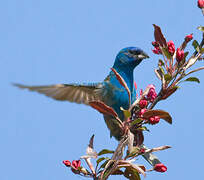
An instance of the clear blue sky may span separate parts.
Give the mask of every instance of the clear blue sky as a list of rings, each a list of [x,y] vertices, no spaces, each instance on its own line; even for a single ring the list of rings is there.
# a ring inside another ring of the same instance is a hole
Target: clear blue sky
[[[74,175],[60,162],[65,159],[74,160],[84,154],[90,136],[95,133],[95,146],[97,151],[103,148],[114,149],[118,142],[109,138],[109,134],[101,114],[87,106],[55,101],[39,94],[20,90],[10,85],[15,82],[31,85],[80,82],[95,82],[102,81],[109,72],[118,51],[122,48],[128,46],[138,46],[145,50],[152,58],[143,62],[136,70],[134,74],[138,87],[143,88],[153,82],[159,91],[159,82],[156,78],[153,71],[157,64],[158,57],[151,52],[153,37],[153,24],[160,25],[167,39],[175,41],[176,46],[180,45],[185,35],[193,33],[196,39],[200,39],[201,34],[195,27],[203,25],[204,19],[196,5],[196,0],[181,1],[175,0],[168,1],[158,0],[139,1],[135,0],[80,0],[63,0],[59,1],[47,0],[8,0],[0,2],[0,70],[1,92],[0,97],[1,101],[0,140],[1,144],[0,153],[0,180],[55,180],[84,179]],[[163,163],[168,167],[168,171],[163,174],[155,172],[148,173],[147,178],[152,180],[193,179],[203,179],[203,159],[202,151],[204,147],[203,138],[203,113],[204,71],[196,74],[201,80],[201,84],[187,83],[174,95],[166,101],[159,103],[157,107],[170,112],[173,118],[173,126],[162,121],[159,125],[150,127],[151,133],[145,133],[145,144],[150,147],[165,145],[172,145],[172,149],[157,153]],[[149,169],[151,167],[141,159],[140,162],[145,164]],[[202,67],[203,62],[197,64]],[[110,179],[124,179],[119,177]],[[190,46],[187,50],[193,50]]]

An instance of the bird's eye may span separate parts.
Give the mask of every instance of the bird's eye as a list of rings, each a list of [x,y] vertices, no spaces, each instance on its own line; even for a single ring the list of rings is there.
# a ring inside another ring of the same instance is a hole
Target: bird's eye
[[[141,53],[139,51],[131,50],[129,50],[130,53],[134,55],[139,55]]]

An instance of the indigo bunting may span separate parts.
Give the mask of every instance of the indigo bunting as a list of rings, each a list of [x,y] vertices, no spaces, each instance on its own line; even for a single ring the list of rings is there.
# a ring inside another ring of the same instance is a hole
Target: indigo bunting
[[[50,97],[60,101],[68,101],[83,104],[89,105],[89,102],[98,100],[103,102],[107,105],[113,108],[118,115],[118,117],[124,122],[124,116],[121,106],[124,110],[129,108],[129,97],[127,92],[117,79],[113,71],[112,70],[106,78],[105,78],[103,82],[95,83],[91,83],[75,84],[77,83],[69,84],[60,84],[44,86],[29,86],[18,84],[13,84],[18,87],[28,89],[31,91],[36,91]],[[113,67],[120,75],[125,81],[130,91],[131,95],[131,105],[136,99],[136,91],[134,86],[133,71],[136,66],[140,64],[142,60],[149,57],[144,51],[139,48],[133,47],[128,47],[119,51],[115,59]],[[120,140],[122,136],[120,129],[118,128],[116,119],[113,117],[108,115],[104,115],[104,118],[108,128],[109,128],[111,136],[113,136],[118,140]]]

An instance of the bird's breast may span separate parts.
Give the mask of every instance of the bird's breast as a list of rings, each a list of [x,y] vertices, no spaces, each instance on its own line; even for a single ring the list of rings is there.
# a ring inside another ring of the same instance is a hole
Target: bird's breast
[[[124,116],[123,113],[120,108],[127,109],[129,108],[129,97],[127,92],[123,86],[116,80],[116,82],[105,82],[103,92],[102,98],[104,103],[113,108],[116,112],[121,120],[124,120]]]

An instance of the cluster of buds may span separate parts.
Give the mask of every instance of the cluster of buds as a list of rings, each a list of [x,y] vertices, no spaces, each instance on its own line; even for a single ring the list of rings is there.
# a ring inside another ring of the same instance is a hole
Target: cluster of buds
[[[161,49],[160,51],[159,44],[155,41],[153,41],[152,44],[154,47],[153,51],[152,49],[153,53],[158,54],[162,54]]]
[[[89,174],[90,174],[87,169],[83,168],[81,165],[81,160],[73,160],[71,163],[69,160],[65,160],[61,162],[67,167],[71,168],[71,171],[75,174],[81,174],[85,176]]]
[[[139,102],[139,107],[140,109],[136,111],[134,115],[134,119],[140,118],[144,120],[144,123],[148,123],[153,125],[159,123],[160,119],[160,117],[158,116],[152,116],[147,119],[145,119],[144,114],[146,111],[147,113],[147,107],[150,103],[154,102],[157,96],[156,89],[155,91],[155,86],[151,84],[147,86],[148,92]],[[140,90],[140,96],[144,95],[143,94],[143,90]]]
[[[133,179],[129,176],[133,176],[135,180],[139,180],[140,174],[146,176],[146,172],[153,171],[161,172],[162,173],[167,171],[167,167],[159,161],[156,162],[152,164],[152,168],[148,170],[143,166],[144,165],[132,163],[136,160],[133,159],[138,156],[143,155],[149,152],[155,152],[163,150],[170,148],[170,146],[162,146],[150,149],[146,147],[136,147],[134,148],[130,151],[126,151],[126,156],[122,157],[120,154],[121,152],[121,148],[117,148],[115,151],[107,150],[109,149],[104,149],[97,153],[94,149],[93,143],[94,139],[94,134],[90,139],[88,146],[86,150],[86,155],[79,157],[82,159],[84,159],[90,169],[90,171],[81,166],[81,161],[79,160],[73,160],[71,163],[68,159],[61,162],[67,167],[71,168],[71,171],[75,174],[99,180],[108,179],[108,176],[113,175],[122,175],[129,179]],[[125,143],[127,137],[122,140],[121,141],[118,146],[119,147]],[[93,157],[96,161],[96,167],[92,164],[91,159]],[[108,157],[108,154],[112,154],[111,158]],[[101,164],[100,166],[98,165]]]
[[[179,64],[184,58],[184,50],[183,50],[189,41],[190,42],[193,38],[193,34],[190,34],[188,35],[184,38],[184,42],[183,45],[175,50],[175,45],[173,41],[171,40],[167,43],[166,48],[166,49],[171,57],[172,56],[173,56],[176,51],[176,59]],[[153,41],[152,44],[154,46],[153,53],[158,54],[162,54],[163,50],[161,46],[159,46],[159,42],[155,41]]]
[[[73,160],[72,163],[68,160],[64,160],[63,163],[66,167],[70,167],[75,170],[79,170],[81,166],[81,161],[79,160]]]

